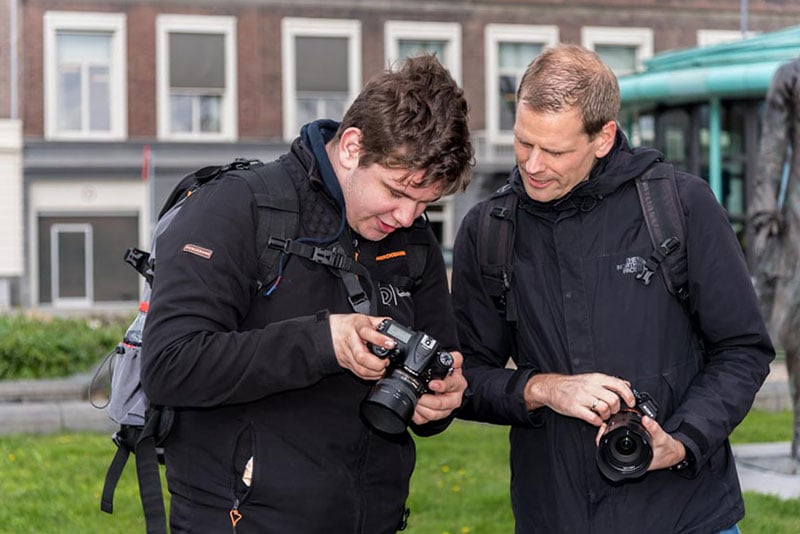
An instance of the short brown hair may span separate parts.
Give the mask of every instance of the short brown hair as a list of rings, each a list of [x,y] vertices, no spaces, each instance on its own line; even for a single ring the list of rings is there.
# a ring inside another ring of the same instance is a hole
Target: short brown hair
[[[337,139],[347,128],[354,127],[362,131],[359,166],[365,167],[375,163],[391,168],[426,171],[421,186],[441,183],[444,195],[464,190],[469,183],[473,154],[468,122],[468,106],[462,90],[434,56],[426,55],[407,59],[399,70],[388,69],[371,79],[346,112],[337,133]]]
[[[561,44],[546,49],[529,64],[522,78],[517,94],[517,102],[523,102],[536,112],[560,112],[577,106],[580,111],[585,132],[591,137],[598,133],[607,122],[615,120],[620,108],[620,95],[618,82],[613,72],[601,59],[598,54],[581,46],[573,44]]]

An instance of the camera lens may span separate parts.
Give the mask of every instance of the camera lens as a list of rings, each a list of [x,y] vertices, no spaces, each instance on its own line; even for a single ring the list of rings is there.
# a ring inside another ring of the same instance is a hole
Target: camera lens
[[[636,441],[628,435],[624,435],[616,441],[615,447],[617,451],[620,455],[627,456],[631,455],[636,451],[637,447]]]
[[[361,413],[368,423],[375,429],[388,434],[399,434],[404,432],[413,414],[418,398],[414,385],[407,383],[411,379],[401,372],[396,370],[389,377],[379,380],[361,404]]]
[[[641,424],[641,416],[639,412],[634,410],[628,410],[617,413],[607,421],[607,429],[601,438],[597,451],[596,459],[599,470],[605,477],[614,482],[618,482],[624,479],[636,478],[643,475],[649,467],[652,460],[652,448],[650,444],[651,436]]]

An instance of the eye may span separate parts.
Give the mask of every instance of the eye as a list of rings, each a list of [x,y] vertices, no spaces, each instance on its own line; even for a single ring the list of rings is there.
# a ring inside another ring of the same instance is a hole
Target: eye
[[[387,188],[391,197],[394,199],[398,199],[403,197],[402,193],[396,190],[391,188]]]

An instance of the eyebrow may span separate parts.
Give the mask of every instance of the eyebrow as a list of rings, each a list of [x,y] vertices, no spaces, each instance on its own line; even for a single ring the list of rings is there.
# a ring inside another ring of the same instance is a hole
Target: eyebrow
[[[394,187],[390,185],[388,187],[393,191],[400,195],[412,200],[416,202],[422,202],[428,204],[435,202],[439,200],[444,196],[440,194],[431,200],[414,198],[406,192],[410,188],[416,188],[415,184],[409,182],[401,189]]]

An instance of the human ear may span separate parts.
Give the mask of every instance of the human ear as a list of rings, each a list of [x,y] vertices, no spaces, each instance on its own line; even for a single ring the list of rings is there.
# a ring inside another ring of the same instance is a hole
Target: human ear
[[[608,154],[613,146],[615,140],[617,129],[617,122],[612,120],[606,123],[599,132],[595,136],[595,158],[601,158]]]
[[[339,154],[340,164],[344,167],[350,169],[356,168],[358,165],[362,135],[360,129],[353,127],[349,127],[342,134],[339,143]]]

